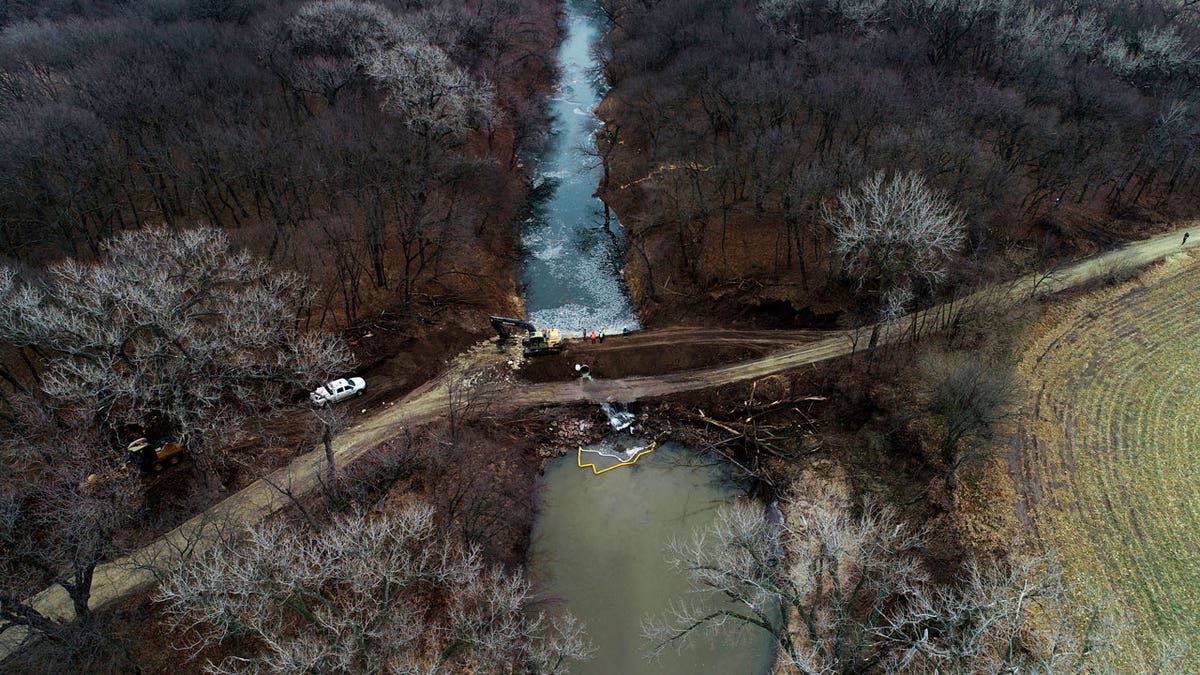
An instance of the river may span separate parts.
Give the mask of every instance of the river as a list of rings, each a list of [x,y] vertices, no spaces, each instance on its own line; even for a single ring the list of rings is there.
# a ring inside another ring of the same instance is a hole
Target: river
[[[756,674],[769,671],[772,650],[768,636],[761,630],[742,630],[739,638],[698,633],[681,652],[671,648],[651,662],[644,657],[650,645],[642,638],[642,622],[652,617],[665,617],[673,604],[692,602],[714,607],[723,599],[689,592],[688,581],[667,563],[667,543],[711,522],[717,507],[737,493],[737,485],[727,480],[726,467],[698,461],[694,450],[670,444],[639,457],[637,463],[597,473],[578,466],[575,448],[546,467],[527,568],[540,598],[549,601],[553,610],[567,610],[582,620],[596,651],[595,658],[572,668],[572,672],[599,675],[640,675]],[[567,336],[605,328],[611,333],[640,327],[622,277],[623,233],[615,218],[605,218],[604,206],[594,195],[602,170],[589,152],[599,123],[593,114],[604,90],[589,50],[601,32],[585,1],[567,0],[564,38],[558,52],[561,80],[551,103],[552,131],[536,163],[539,189],[521,234],[525,252],[522,280],[527,317],[540,328],[561,328]],[[589,447],[606,454],[585,454],[588,460],[610,466],[622,460],[622,447],[631,447],[630,458],[650,442],[625,433],[611,435]]]
[[[536,161],[537,183],[541,186],[531,205],[531,214],[521,231],[525,257],[521,278],[527,317],[539,328],[559,328],[567,335],[579,335],[578,331],[607,329],[611,334],[640,327],[623,280],[623,231],[615,218],[606,219],[603,202],[594,196],[602,174],[600,164],[588,153],[595,148],[593,135],[600,123],[592,112],[600,101],[603,81],[588,50],[600,34],[595,22],[587,16],[588,3],[568,0],[566,32],[559,50],[560,80],[549,106],[551,127],[547,142]]]

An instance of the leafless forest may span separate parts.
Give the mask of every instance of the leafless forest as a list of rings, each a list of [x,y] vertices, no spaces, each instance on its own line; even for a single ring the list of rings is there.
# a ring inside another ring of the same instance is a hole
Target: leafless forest
[[[481,278],[480,269],[508,270],[511,245],[508,223],[524,201],[515,150],[528,144],[544,124],[539,105],[553,69],[554,9],[549,2],[392,3],[194,2],[154,0],[142,3],[9,2],[0,7],[0,143],[0,254],[12,262],[37,264],[63,256],[95,258],[105,240],[121,231],[148,226],[225,228],[236,244],[248,246],[268,262],[304,272],[314,281],[317,297],[310,317],[317,326],[341,327],[367,313],[480,294],[495,300],[496,278]]]
[[[165,652],[147,657],[129,652],[150,643],[88,607],[96,566],[143,544],[296,449],[332,439],[345,425],[345,413],[306,410],[306,391],[353,368],[356,358],[339,332],[369,320],[400,328],[390,348],[415,332],[454,323],[438,314],[457,305],[477,314],[508,306],[515,294],[514,218],[524,206],[526,181],[517,154],[536,146],[547,122],[541,105],[553,79],[558,7],[549,1],[412,3],[151,0],[147,2],[0,2],[0,238],[3,352],[0,356],[0,463],[0,633],[49,638],[10,667],[33,672],[157,669],[186,657],[170,648],[188,641],[182,634],[160,643]],[[465,545],[440,511],[439,534],[461,565],[439,571],[460,582],[476,580],[481,591],[506,586],[506,619],[491,626],[494,659],[518,659],[525,650],[527,586],[490,564],[513,553],[507,540],[483,561],[478,545]],[[412,472],[411,453],[399,452],[344,477],[330,461],[325,504],[310,514],[367,507],[383,488]],[[120,466],[127,442],[140,436],[175,436],[186,450],[186,466],[159,483]],[[47,585],[67,591],[77,620],[63,625],[23,602]],[[457,611],[440,604],[428,610],[453,626]],[[476,649],[463,646],[453,659],[479,658]]]
[[[685,1],[631,2],[604,0],[613,27],[599,54],[613,88],[601,112],[608,124],[599,141],[610,175],[602,193],[632,231],[631,283],[650,320],[686,314],[692,292],[707,294],[721,317],[733,314],[757,321],[825,317],[856,303],[843,292],[850,285],[834,252],[837,234],[824,212],[827,205],[877,171],[916,172],[964,216],[967,237],[960,251],[968,262],[950,281],[977,278],[989,269],[1030,268],[1073,251],[1087,251],[1136,233],[1132,220],[1150,222],[1196,214],[1194,198],[1200,176],[1197,153],[1198,8],[1189,0],[1114,1],[836,0]],[[886,290],[868,287],[859,308],[870,314]],[[917,300],[930,298],[933,289],[917,286]]]
[[[397,370],[417,371],[419,358],[396,346],[424,330],[479,328],[486,314],[517,307],[517,220],[529,197],[522,157],[542,139],[562,7],[552,0],[0,0],[0,557],[0,635],[37,637],[5,665],[15,672],[271,671],[560,673],[592,651],[580,624],[539,604],[520,568],[533,518],[542,437],[580,424],[575,410],[518,420],[487,419],[487,396],[451,382],[446,420],[425,430],[405,429],[353,466],[336,466],[333,446],[354,412],[308,407],[308,390],[355,367],[357,339],[388,330]],[[688,442],[709,440],[751,464],[781,503],[770,520],[759,502],[726,504],[711,527],[670,548],[679,574],[740,603],[741,615],[699,615],[681,604],[646,622],[645,635],[659,651],[705,628],[748,627],[770,633],[779,672],[940,672],[1105,670],[1100,648],[1119,627],[1100,603],[1079,603],[1054,556],[1015,556],[1001,526],[967,541],[965,520],[994,516],[995,440],[1017,394],[1010,361],[1033,306],[955,324],[949,335],[878,343],[880,327],[914,309],[1019,271],[1040,270],[1195,213],[1200,179],[1200,2],[1186,0],[599,0],[598,17],[608,31],[594,49],[608,85],[593,159],[604,167],[599,193],[628,229],[627,282],[646,326],[724,323],[870,330],[860,352],[826,369],[789,373],[748,382],[652,405]],[[98,565],[130,551],[300,452],[324,445],[320,490],[291,496],[293,509],[251,531],[222,531],[209,555],[156,571],[156,591],[96,612],[89,604]],[[142,435],[178,437],[188,455],[185,477],[156,482],[117,468],[127,442]],[[61,622],[25,601],[47,586],[65,592],[76,620]],[[437,369],[452,347],[435,340],[424,368]],[[670,371],[661,343],[645,361]],[[1161,664],[1179,655],[1164,641]],[[487,377],[517,377],[499,365]]]

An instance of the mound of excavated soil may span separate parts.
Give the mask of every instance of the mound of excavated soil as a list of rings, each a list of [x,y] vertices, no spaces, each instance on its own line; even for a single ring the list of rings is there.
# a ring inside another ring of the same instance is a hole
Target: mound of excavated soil
[[[520,377],[526,381],[543,382],[575,378],[574,364],[588,364],[594,375],[607,379],[661,375],[680,371],[713,367],[751,359],[826,337],[829,333],[804,330],[761,330],[695,326],[645,330],[610,335],[602,343],[568,338],[561,354],[526,358]]]
[[[575,376],[574,364],[587,364],[594,375],[609,379],[655,375],[727,364],[764,355],[773,349],[763,345],[662,345],[624,341],[619,337],[612,337],[601,343],[570,342],[561,354],[530,357],[518,372],[521,379],[534,382],[560,381]]]

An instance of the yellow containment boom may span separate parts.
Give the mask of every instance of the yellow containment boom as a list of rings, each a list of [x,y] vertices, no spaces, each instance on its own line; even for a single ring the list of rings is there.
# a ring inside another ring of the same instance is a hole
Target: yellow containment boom
[[[591,468],[595,476],[619,467],[633,465],[642,457],[653,452],[657,445],[657,441],[652,441],[650,445],[638,452],[630,459],[602,468],[597,468],[595,464],[590,462],[586,463],[582,459],[583,447],[579,446],[577,457],[577,463],[580,468]]]

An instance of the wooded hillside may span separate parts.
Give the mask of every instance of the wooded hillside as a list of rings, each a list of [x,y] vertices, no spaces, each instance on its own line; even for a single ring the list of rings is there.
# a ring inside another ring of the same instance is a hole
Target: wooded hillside
[[[271,263],[310,275],[318,296],[312,322],[334,328],[381,308],[406,309],[427,298],[512,297],[513,285],[494,293],[498,278],[477,276],[478,269],[511,269],[511,219],[522,206],[525,192],[515,151],[535,137],[544,123],[540,100],[552,81],[556,10],[549,0],[470,0],[454,3],[242,0],[186,0],[27,2],[0,3],[0,218],[0,256],[34,265],[62,256],[95,258],[103,241],[121,231],[149,226],[218,226]]]
[[[608,126],[600,132],[600,153],[611,176],[601,192],[632,232],[628,276],[648,319],[741,315],[748,320],[808,323],[854,305],[845,292],[855,284],[845,275],[827,212],[842,191],[859,185],[877,171],[914,173],[963,214],[968,234],[958,254],[969,262],[950,286],[997,267],[1044,267],[1045,260],[1113,243],[1161,220],[1194,215],[1198,180],[1198,9],[1188,0],[1115,1],[945,0],[664,0],[654,2],[604,1],[613,28],[601,52],[611,91],[601,110]],[[868,289],[859,305],[877,303],[881,289]],[[917,288],[917,301],[930,298],[936,289]]]
[[[172,649],[191,640],[158,628],[130,628],[128,620],[93,606],[93,579],[99,566],[141,546],[349,424],[350,408],[313,407],[307,393],[331,380],[382,361],[370,374],[370,394],[394,402],[463,342],[464,328],[487,326],[482,318],[516,302],[515,216],[525,206],[526,177],[517,156],[537,143],[546,124],[542,103],[554,80],[558,8],[551,0],[358,2],[354,0],[0,1],[0,660],[28,637],[27,648],[4,662],[4,672],[142,672],[199,669]],[[329,509],[370,510],[353,500],[386,494],[416,463],[405,447],[348,481],[328,453],[324,496]],[[512,609],[506,616],[540,634],[523,613],[529,586],[486,568],[475,544],[438,521],[437,532],[472,564],[455,571],[508,582]],[[525,642],[482,656],[473,648],[447,648],[442,661],[526,658]],[[75,622],[29,600],[48,585],[67,593]],[[134,625],[154,624],[146,595],[135,600]],[[414,634],[449,634],[429,621],[417,621]],[[530,517],[505,517],[523,537]],[[516,545],[491,533],[504,556]],[[507,493],[493,476],[488,498]],[[430,641],[412,650],[421,658],[434,651]],[[312,659],[307,670],[339,669]]]

